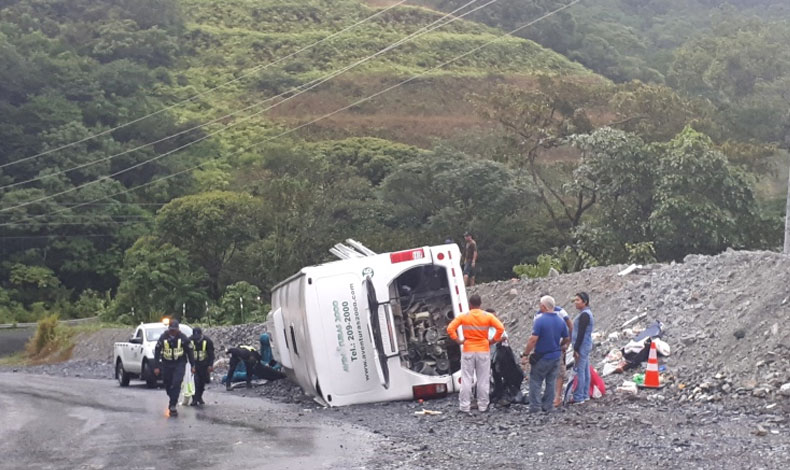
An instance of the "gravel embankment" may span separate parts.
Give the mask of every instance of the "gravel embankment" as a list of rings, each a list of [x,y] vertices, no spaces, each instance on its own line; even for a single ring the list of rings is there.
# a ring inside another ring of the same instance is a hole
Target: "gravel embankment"
[[[687,256],[684,263],[656,264],[641,268],[625,276],[617,275],[625,266],[609,266],[545,279],[504,281],[482,285],[474,290],[483,297],[484,306],[495,308],[508,329],[514,349],[522,350],[531,332],[531,320],[541,294],[550,293],[573,316],[577,313],[571,301],[575,293],[583,290],[589,292],[599,340],[592,354],[591,364],[598,366],[610,350],[622,348],[631,337],[623,334],[622,324],[643,313],[645,318],[631,325],[644,328],[658,319],[665,324],[664,338],[673,350],[671,356],[661,361],[667,368],[666,379],[671,382],[665,393],[674,400],[717,401],[732,395],[740,396],[751,395],[777,400],[783,394],[790,395],[790,324],[785,319],[790,317],[790,271],[787,267],[788,256],[768,252],[727,252],[717,256]],[[615,387],[631,376],[613,375],[606,378],[607,385]],[[611,333],[620,336],[610,340]]]

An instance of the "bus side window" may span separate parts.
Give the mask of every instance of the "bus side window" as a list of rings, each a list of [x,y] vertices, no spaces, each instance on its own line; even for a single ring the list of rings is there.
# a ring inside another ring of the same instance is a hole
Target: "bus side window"
[[[294,330],[294,328],[292,324],[290,327],[291,334],[291,338],[293,345],[293,349],[296,355],[298,356],[299,354],[297,347]]]
[[[290,350],[290,346],[288,342],[288,338],[286,329],[284,327],[283,332],[283,337],[285,341],[286,347],[286,348]]]

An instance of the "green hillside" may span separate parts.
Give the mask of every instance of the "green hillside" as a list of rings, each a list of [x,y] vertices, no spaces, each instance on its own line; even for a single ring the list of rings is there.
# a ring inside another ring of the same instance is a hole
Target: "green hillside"
[[[480,281],[541,272],[549,265],[566,272],[605,263],[682,259],[687,253],[715,253],[728,248],[773,248],[782,236],[779,210],[758,189],[778,155],[777,139],[785,122],[780,112],[786,52],[773,47],[776,69],[753,53],[788,31],[748,22],[734,33],[687,40],[666,72],[670,79],[645,83],[598,75],[576,62],[529,39],[507,37],[442,68],[435,67],[499,37],[508,25],[493,14],[440,27],[301,95],[294,89],[362,59],[440,18],[444,14],[418,6],[398,7],[274,66],[270,64],[380,11],[392,2],[243,0],[8,0],[0,12],[0,322],[32,320],[55,313],[65,317],[101,315],[108,320],[130,322],[184,312],[187,319],[230,323],[264,317],[270,287],[305,265],[327,261],[329,246],[351,236],[380,252],[437,243],[473,230],[480,247]],[[572,13],[549,20],[535,39],[557,38]],[[414,80],[341,113],[335,111],[417,75]],[[613,42],[610,53],[636,57],[633,50]],[[613,21],[622,16],[616,5],[607,3]],[[552,2],[527,2],[545,12]],[[447,2],[424,2],[449,11]]]
[[[241,71],[263,66],[262,70],[206,98],[213,114],[222,114],[287,91],[362,60],[442,18],[442,14],[419,7],[399,7],[275,66],[264,67],[369,16],[376,11],[359,1],[300,1],[296,2],[236,0],[221,3],[205,0],[183,0],[181,4],[185,20],[185,41],[190,53],[180,64],[180,71],[191,91],[201,92],[237,77]],[[376,100],[375,106],[362,106],[316,128],[328,130],[320,135],[380,135],[409,143],[426,144],[433,136],[447,137],[458,130],[458,117],[473,114],[468,107],[459,107],[469,89],[489,89],[493,84],[510,78],[540,74],[591,75],[583,67],[528,40],[507,37],[459,60],[433,71],[439,65],[497,38],[502,32],[469,21],[460,20],[438,28],[383,54],[288,102],[269,115],[279,122],[289,124],[320,116],[418,74],[427,76]],[[427,115],[432,123],[411,129],[407,124],[392,132],[393,119]],[[194,106],[184,117],[196,119],[210,115],[204,106]],[[462,123],[462,128],[473,127],[482,123],[475,119]],[[269,122],[267,115],[251,121],[255,124]],[[355,122],[354,115],[364,117],[364,125]]]

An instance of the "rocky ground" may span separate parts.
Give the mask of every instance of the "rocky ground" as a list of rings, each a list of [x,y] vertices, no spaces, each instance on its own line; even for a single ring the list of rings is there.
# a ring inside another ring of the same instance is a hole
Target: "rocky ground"
[[[633,335],[625,334],[623,324],[635,317],[641,318],[628,327],[642,329],[659,319],[665,326],[664,338],[672,349],[671,356],[660,361],[668,368],[664,377],[669,385],[664,394],[673,401],[716,401],[731,397],[753,396],[774,399],[790,394],[790,304],[790,273],[787,256],[769,252],[726,252],[717,256],[689,256],[681,263],[651,265],[640,268],[625,276],[618,275],[626,266],[595,268],[576,273],[541,279],[504,281],[479,286],[475,291],[481,295],[485,306],[494,308],[507,327],[514,349],[522,349],[531,331],[531,318],[536,310],[539,297],[548,292],[573,316],[577,313],[571,301],[576,292],[584,290],[590,294],[597,341],[590,361],[598,367],[609,351],[623,347]],[[608,386],[623,382],[624,376],[614,375],[606,378]]]
[[[457,412],[457,396],[422,403],[402,402],[323,409],[287,380],[227,392],[215,383],[207,391],[208,406],[213,406],[211,395],[228,393],[278,402],[290,406],[295,420],[306,414],[325,414],[327,422],[340,421],[370,430],[384,438],[380,451],[370,463],[370,468],[456,468],[469,465],[502,468],[630,468],[647,465],[663,468],[785,468],[790,450],[790,398],[784,395],[782,386],[790,381],[790,326],[785,319],[790,313],[790,273],[785,266],[786,258],[772,253],[730,252],[715,257],[689,256],[683,263],[645,266],[623,277],[617,274],[627,266],[604,267],[545,279],[505,281],[480,286],[474,290],[482,295],[486,307],[494,307],[507,326],[515,350],[522,348],[530,331],[531,317],[541,294],[550,293],[574,315],[570,299],[579,289],[590,292],[598,341],[592,357],[595,365],[611,350],[624,345],[632,331],[624,331],[623,324],[635,316],[640,318],[628,328],[642,327],[661,319],[673,354],[661,361],[667,386],[662,391],[640,391],[636,396],[613,390],[627,377],[615,374],[605,377],[609,391],[605,397],[580,405],[566,407],[553,414],[529,414],[524,406],[514,405],[467,417]],[[112,342],[128,335],[129,331],[95,333],[67,364],[39,366],[25,371],[88,377],[112,377],[109,354]],[[206,330],[221,349],[226,345],[242,342],[257,343],[260,324]],[[441,412],[434,416],[414,414],[424,408]]]

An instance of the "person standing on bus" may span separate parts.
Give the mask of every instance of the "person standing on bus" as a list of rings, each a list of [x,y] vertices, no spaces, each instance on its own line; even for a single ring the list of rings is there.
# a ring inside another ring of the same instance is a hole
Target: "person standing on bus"
[[[490,373],[490,344],[501,340],[504,330],[502,322],[491,313],[481,310],[481,297],[476,294],[469,298],[470,311],[457,317],[448,325],[447,330],[448,336],[462,346],[461,369],[462,373],[459,403],[461,412],[469,414],[471,406],[472,385],[476,376],[477,405],[480,412],[487,412],[489,403]],[[493,338],[489,340],[489,330],[492,326],[496,330]],[[461,326],[462,338],[458,333]]]
[[[476,266],[478,255],[477,245],[470,232],[465,232],[464,236],[466,243],[464,251],[464,264],[463,268],[464,280],[466,287],[475,286]]]

